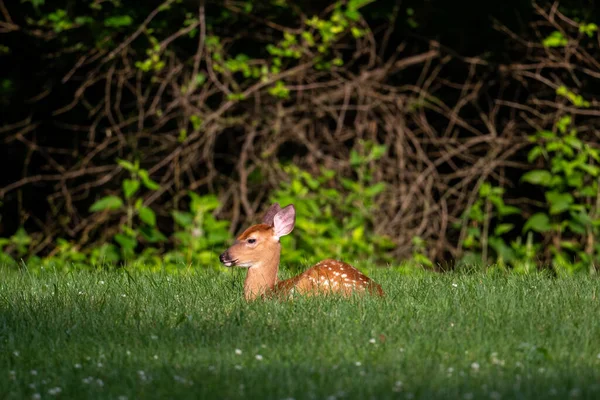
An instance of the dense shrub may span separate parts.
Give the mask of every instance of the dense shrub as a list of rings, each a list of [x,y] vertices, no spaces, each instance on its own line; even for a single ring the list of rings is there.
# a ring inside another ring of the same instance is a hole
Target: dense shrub
[[[525,271],[550,264],[562,271],[593,270],[598,258],[597,163],[599,48],[594,9],[571,1],[549,7],[517,1],[460,11],[456,4],[354,0],[318,4],[313,2],[212,2],[176,1],[133,3],[30,0],[4,6],[1,26],[3,63],[20,66],[0,79],[3,148],[8,152],[0,197],[3,203],[0,247],[6,260],[39,256],[39,263],[59,259],[78,264],[137,260],[158,265],[164,258],[182,264],[210,262],[236,231],[254,221],[270,201],[294,202],[300,211],[297,232],[288,242],[290,261],[327,256],[348,257],[383,264],[409,259],[430,268],[454,258],[465,264],[497,264]],[[506,9],[516,10],[517,17],[508,17]]]

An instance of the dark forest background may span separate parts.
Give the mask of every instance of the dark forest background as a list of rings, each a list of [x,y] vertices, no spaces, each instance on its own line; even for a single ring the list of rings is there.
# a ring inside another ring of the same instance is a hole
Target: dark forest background
[[[369,261],[380,266],[405,262],[436,269],[492,264],[522,272],[548,267],[557,272],[595,271],[600,254],[599,137],[600,51],[597,8],[594,1],[368,1],[146,1],[0,0],[0,207],[0,262],[13,263],[83,265],[140,261],[144,265],[210,263],[240,229],[255,221],[271,202],[294,203],[299,211],[296,232],[286,242],[287,259],[293,263],[330,256]]]

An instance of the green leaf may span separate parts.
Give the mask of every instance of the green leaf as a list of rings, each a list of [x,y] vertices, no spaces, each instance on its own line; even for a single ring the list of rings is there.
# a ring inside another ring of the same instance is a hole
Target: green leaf
[[[528,161],[529,163],[533,163],[536,160],[542,155],[543,155],[543,150],[541,146],[536,146],[529,152],[528,157]]]
[[[521,177],[521,182],[526,182],[537,185],[545,186],[549,186],[552,178],[552,174],[548,171],[544,170],[534,170],[526,173]]]
[[[126,199],[129,199],[136,193],[140,186],[140,181],[136,180],[126,179],[123,182],[123,188],[124,194]]]
[[[507,205],[503,205],[498,207],[498,212],[500,216],[504,216],[516,214],[519,214],[521,211],[518,207],[514,206]]]
[[[191,213],[178,211],[173,211],[172,214],[174,221],[180,226],[184,228],[191,226],[193,222],[193,217]]]
[[[357,11],[353,9],[349,9],[345,11],[345,16],[353,21],[358,21],[360,18],[360,13]]]
[[[385,190],[386,186],[387,185],[383,182],[379,182],[369,187],[365,190],[365,194],[370,197],[373,197],[379,194]]]
[[[200,72],[200,73],[197,74],[195,78],[196,83],[198,86],[202,86],[204,84],[206,80],[206,76],[205,74]]]
[[[356,228],[355,228],[352,233],[352,239],[355,241],[362,240],[364,236],[364,226],[360,226]]]
[[[133,172],[137,171],[138,167],[138,166],[126,160],[118,159],[117,162],[118,165],[127,170],[131,172]]]
[[[565,211],[569,209],[570,205],[573,204],[574,200],[573,196],[569,193],[562,193],[553,191],[553,192],[546,192],[546,198],[550,205],[550,214],[554,215]]]
[[[113,16],[108,18],[104,20],[104,25],[107,27],[117,28],[131,25],[133,21],[133,19],[128,15],[122,15],[120,16]]]
[[[153,210],[148,207],[143,206],[139,210],[139,216],[142,221],[150,226],[154,227],[156,224],[156,216]]]
[[[547,232],[551,230],[550,220],[548,216],[544,213],[536,213],[531,216],[524,225],[523,230],[525,232],[529,231],[533,231],[541,233]]]
[[[151,243],[155,243],[160,242],[167,240],[166,236],[160,232],[160,231],[153,227],[147,226],[143,226],[145,227],[140,228],[140,232],[144,239],[149,242]]]
[[[124,234],[118,233],[120,234],[116,234],[114,238],[117,243],[125,250],[134,250],[137,245],[137,240],[134,238],[130,236]]]
[[[151,190],[156,190],[160,188],[159,184],[154,181],[150,178],[148,173],[146,170],[142,169],[138,171],[141,180],[145,187]]]
[[[547,38],[543,40],[543,45],[546,47],[563,47],[567,45],[568,41],[562,34],[562,33],[558,31],[553,31]]]
[[[514,224],[506,223],[502,224],[497,225],[494,231],[494,234],[498,236],[502,235],[510,231],[514,228]]]
[[[90,212],[96,212],[106,210],[114,210],[118,209],[123,206],[123,202],[121,198],[111,195],[100,199],[94,203],[92,205],[89,209]]]

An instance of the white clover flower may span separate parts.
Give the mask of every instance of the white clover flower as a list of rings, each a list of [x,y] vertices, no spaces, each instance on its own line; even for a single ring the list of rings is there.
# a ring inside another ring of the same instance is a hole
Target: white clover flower
[[[38,374],[37,370],[32,370],[31,369],[30,374],[34,376],[38,375]]]
[[[235,349],[235,353],[236,355],[240,355],[242,354],[242,350],[240,349]]]
[[[53,387],[55,388],[50,388],[48,391],[49,394],[54,396],[60,394],[62,391],[63,390],[59,387]]]
[[[360,366],[363,364],[359,361],[356,361],[355,364],[356,366]]]
[[[77,369],[81,369],[82,367],[83,366],[79,363],[75,363],[77,364],[74,364],[74,368]]]
[[[263,356],[259,354],[258,354],[255,356],[256,360],[261,361],[263,360]]]
[[[456,288],[459,286],[455,283],[452,283],[452,287]]]
[[[369,341],[370,344],[375,344],[376,342],[375,338],[371,338]]]
[[[237,370],[241,370],[242,368],[242,366],[240,365],[236,365],[233,367]]]
[[[104,285],[105,283],[105,281],[101,280],[99,282],[100,285]]]
[[[86,384],[90,384],[93,380],[94,378],[90,376],[87,377],[82,379],[82,383]]]
[[[475,362],[474,361],[471,365],[471,367],[474,371],[478,371],[480,368],[480,367],[479,363]]]

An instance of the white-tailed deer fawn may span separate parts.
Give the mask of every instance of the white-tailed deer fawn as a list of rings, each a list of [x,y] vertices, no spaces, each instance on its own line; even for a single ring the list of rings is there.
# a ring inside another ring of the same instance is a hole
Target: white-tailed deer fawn
[[[314,294],[337,293],[347,296],[354,292],[366,292],[380,296],[384,295],[382,288],[376,283],[349,264],[336,260],[328,259],[321,261],[298,276],[279,282],[277,277],[281,252],[280,237],[287,235],[293,230],[295,223],[295,209],[291,204],[282,209],[276,202],[269,209],[264,216],[261,224],[254,225],[245,230],[231,247],[219,256],[220,260],[225,266],[235,266],[248,268],[244,286],[245,299],[250,300],[264,296],[280,296],[291,297],[294,293],[305,294]]]

